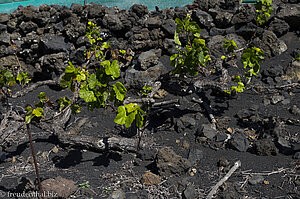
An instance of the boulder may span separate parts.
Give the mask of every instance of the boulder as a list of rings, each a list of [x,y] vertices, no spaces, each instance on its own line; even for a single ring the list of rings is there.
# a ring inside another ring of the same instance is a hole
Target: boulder
[[[79,37],[85,34],[86,32],[86,28],[85,24],[78,22],[74,25],[70,24],[67,24],[64,28],[65,33],[68,39],[73,42],[75,43]]]
[[[10,18],[10,15],[6,13],[0,13],[0,23],[4,24],[8,22]]]
[[[182,196],[183,194],[183,199],[193,199],[197,198],[198,193],[197,192],[194,186],[192,185],[188,185],[185,190],[184,189]]]
[[[219,0],[195,0],[196,4],[197,3],[200,10],[208,11],[210,8],[214,8],[219,4]]]
[[[43,70],[46,71],[52,72],[53,71],[61,73],[64,72],[67,63],[66,63],[68,59],[66,53],[62,52],[59,53],[49,54],[48,54],[44,56],[39,59],[40,60],[40,64]]]
[[[278,18],[283,20],[287,23],[288,23],[292,30],[298,30],[300,25],[300,4],[287,4],[281,9],[280,9],[277,15]]]
[[[218,57],[222,56],[223,54],[224,56],[225,50],[223,46],[225,37],[220,35],[216,35],[216,36],[211,37],[208,42],[207,45],[207,46],[210,50],[213,56]]]
[[[122,189],[118,189],[114,191],[113,191],[109,197],[107,198],[110,199],[125,199],[125,193]]]
[[[132,46],[129,46],[131,49],[139,51],[139,50],[143,50],[144,51],[152,48],[154,44],[152,40],[151,42],[150,35],[150,31],[148,29],[144,28],[139,31],[141,32],[135,33],[137,32],[133,32],[130,34],[130,38],[128,40],[130,45]]]
[[[259,35],[261,35],[264,30],[261,28],[255,25],[255,24],[251,22],[249,23],[244,24],[236,25],[236,34],[237,34],[243,37],[247,40],[249,40],[254,34]]]
[[[240,152],[246,152],[250,146],[250,143],[247,138],[243,133],[237,133],[232,136],[232,137],[229,141],[229,146],[234,149]]]
[[[15,18],[12,19],[7,22],[7,30],[11,33],[17,30],[17,19]]]
[[[123,29],[124,27],[120,19],[120,16],[118,14],[114,13],[107,13],[109,14],[105,14],[105,16],[103,18],[103,23],[104,27],[112,31],[119,31]]]
[[[244,38],[235,34],[229,34],[225,36],[225,37],[220,35],[214,36],[210,38],[207,44],[207,46],[210,50],[213,56],[214,55],[215,57],[219,57],[225,54],[226,53],[226,49],[223,47],[224,43],[224,39],[236,41],[235,42],[239,48],[237,49],[244,48],[246,44],[246,41],[243,39]]]
[[[299,108],[295,105],[294,105],[290,108],[290,112],[294,115],[300,116],[300,108]]]
[[[199,24],[201,28],[208,28],[212,27],[213,23],[213,19],[211,15],[208,13],[204,11],[200,10],[196,9],[198,10],[194,10],[192,14],[192,18]]]
[[[15,55],[8,55],[10,56],[1,57],[0,60],[0,66],[5,68],[12,69],[19,68],[19,64],[17,59],[16,59]],[[20,61],[22,68],[24,68],[22,67],[26,68],[25,65],[26,64],[22,61]]]
[[[175,53],[176,51],[176,46],[174,40],[175,39],[170,39],[166,38],[163,42],[163,48],[166,54],[167,53],[169,55],[171,55]]]
[[[84,10],[85,11],[82,11],[87,13],[89,19],[98,18],[103,18],[106,12],[106,11],[108,8],[104,6],[100,5],[92,4],[88,4]]]
[[[33,18],[32,20],[40,27],[42,27],[49,23],[50,19],[50,12],[46,11],[41,11],[43,12],[37,12],[33,14]]]
[[[255,143],[254,147],[256,154],[263,156],[267,156],[276,155],[278,154],[278,150],[275,145],[273,141],[270,139],[263,139],[261,140],[257,140]]]
[[[158,64],[159,58],[161,55],[161,50],[159,49],[152,49],[152,50],[141,53],[137,61],[138,61],[138,65],[142,70],[146,70],[150,67]]]
[[[73,12],[74,13],[76,13],[78,15],[82,14],[84,8],[81,4],[73,3],[70,8]]]
[[[234,25],[235,24],[246,23],[250,22],[254,19],[256,15],[256,11],[254,6],[249,4],[242,4],[234,15],[233,15],[231,23]]]
[[[161,183],[161,180],[160,176],[157,175],[151,172],[148,172],[146,173],[142,176],[141,181],[144,185],[148,186],[157,184]]]
[[[220,8],[227,10],[233,10],[239,7],[241,2],[240,0],[224,0],[226,1],[221,1],[220,4]]]
[[[272,31],[277,35],[275,36],[280,37],[282,36],[288,32],[290,27],[288,23],[287,23],[283,20],[276,18],[270,23],[270,24],[268,28],[268,30]]]
[[[83,46],[79,48],[74,51],[71,52],[70,59],[73,61],[71,62],[75,62],[72,64],[76,64],[80,65],[84,63],[85,63],[86,59],[86,58],[85,54],[84,56],[86,48],[87,47]]]
[[[0,58],[5,57],[10,55],[14,55],[14,53],[18,52],[10,46],[5,45],[1,45],[0,48]]]
[[[167,147],[163,148],[158,152],[156,159],[156,165],[158,169],[159,174],[163,176],[168,176],[175,175],[179,176],[185,174],[191,166],[191,164],[187,159],[180,156],[175,153],[171,148]]]
[[[280,152],[286,155],[290,155],[296,152],[293,151],[293,150],[292,146],[290,142],[284,138],[280,136],[276,139],[276,145]]]
[[[31,21],[33,17],[34,11],[35,8],[32,6],[26,6],[28,7],[24,7],[22,11],[21,13],[20,11],[20,20],[25,21]]]
[[[197,131],[196,135],[198,136],[205,137],[208,139],[213,140],[213,139],[217,134],[216,129],[213,128],[211,124],[202,124],[201,127],[198,128]]]
[[[189,11],[187,7],[176,7],[175,10],[175,16],[174,16],[175,18],[184,19],[187,15]]]
[[[162,30],[166,33],[167,33],[168,36],[173,37],[176,29],[176,24],[174,20],[172,19],[167,19],[163,21],[162,26]]]
[[[40,47],[42,51],[46,54],[49,54],[59,52],[66,51],[70,50],[71,46],[71,44],[65,42],[65,38],[61,36],[53,35],[47,35],[42,38],[41,37],[40,43]]]
[[[256,38],[254,41],[255,46],[261,48],[264,52],[266,56],[271,57],[279,55],[288,49],[287,48],[287,47],[283,40],[279,40],[275,34],[271,31],[267,30],[265,30],[260,38]]]
[[[146,22],[145,23],[146,27],[151,28],[149,29],[155,28],[159,28],[162,24],[162,22],[158,16],[154,17],[151,17],[147,18]]]
[[[269,67],[264,69],[262,73],[264,75],[262,76],[269,77],[270,77],[274,79],[276,77],[281,77],[284,73],[283,67],[279,64],[275,64],[277,65],[272,65]]]
[[[7,25],[5,25],[0,23],[0,33],[7,31]]]
[[[59,176],[59,177],[48,179],[45,180],[41,182],[42,187],[44,192],[50,194],[53,194],[53,198],[54,196],[56,197],[67,198],[78,189],[78,188],[75,182],[71,180],[66,179]],[[50,196],[52,195],[48,195]]]
[[[291,79],[289,80],[295,79],[296,81],[300,81],[300,61],[295,60],[295,61],[292,62],[288,68],[287,66],[286,73],[284,76],[284,79]]]
[[[0,45],[5,45],[9,46],[11,41],[9,40],[11,39],[10,34],[9,34],[6,32],[2,32],[0,35]]]
[[[228,12],[219,12],[215,18],[214,23],[215,21],[216,27],[223,28],[227,28],[231,26],[231,24],[232,26],[231,21],[233,17],[233,14],[232,14]]]
[[[191,129],[192,128],[195,126],[196,122],[194,118],[187,116],[183,116],[181,117],[176,119],[175,122],[174,126],[176,131],[176,132],[181,133],[186,132],[184,131],[188,129],[187,128]]]
[[[202,150],[196,148],[192,148],[189,150],[188,159],[193,165],[194,165],[201,161],[202,159],[203,161],[204,153]]]
[[[134,4],[129,10],[129,12],[135,13],[138,17],[141,17],[149,13],[149,11],[147,7],[143,5]]]
[[[37,24],[33,23],[35,22],[30,21],[28,22],[22,22],[19,26],[20,28],[23,32],[25,34],[29,33],[33,31],[36,31],[37,27],[38,27]]]
[[[158,79],[161,75],[167,73],[168,71],[166,67],[160,62],[157,65],[150,68],[145,71],[139,71],[133,68],[127,69],[126,72],[125,79],[127,87],[129,87],[142,88],[145,84],[149,82],[153,82]]]

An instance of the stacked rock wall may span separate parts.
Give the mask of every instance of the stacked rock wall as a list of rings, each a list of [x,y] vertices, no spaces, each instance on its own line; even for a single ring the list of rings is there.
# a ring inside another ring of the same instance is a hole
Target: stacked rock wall
[[[193,4],[183,7],[170,8],[150,12],[144,5],[134,5],[128,10],[121,10],[117,8],[108,8],[104,6],[92,4],[84,6],[73,4],[71,8],[53,5],[51,6],[45,5],[38,7],[19,7],[15,12],[8,14],[0,13],[0,66],[9,68],[13,70],[18,67],[17,55],[23,68],[36,78],[49,78],[61,74],[69,61],[79,65],[85,62],[84,51],[89,44],[85,37],[86,25],[88,21],[93,21],[101,27],[101,33],[104,40],[110,42],[114,48],[123,49],[131,48],[135,53],[136,67],[129,70],[146,71],[152,67],[161,65],[161,62],[146,63],[150,58],[155,60],[165,55],[170,55],[173,51],[175,46],[173,39],[176,26],[174,19],[178,17],[183,18],[188,12],[202,29],[202,35],[211,51],[213,56],[219,56],[224,50],[222,46],[224,38],[235,40],[239,48],[244,47],[248,40],[252,39],[257,46],[262,48],[269,57],[278,55],[286,50],[286,45],[278,38],[290,31],[299,31],[300,23],[300,3],[294,0],[289,2],[276,1],[273,3],[274,11],[270,20],[264,27],[258,27],[255,22],[256,11],[253,5],[239,5],[239,1],[215,0],[196,0]],[[159,51],[149,51],[152,49],[162,49]]]

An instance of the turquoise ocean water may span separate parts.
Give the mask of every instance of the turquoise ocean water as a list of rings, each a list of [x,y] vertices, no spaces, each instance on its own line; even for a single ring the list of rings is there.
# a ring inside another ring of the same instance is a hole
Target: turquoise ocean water
[[[116,6],[122,9],[128,9],[134,4],[140,4],[145,5],[147,6],[149,10],[154,10],[156,5],[157,6],[161,9],[167,8],[170,7],[182,6],[193,3],[193,0],[86,0],[88,4],[92,2],[96,4],[100,4],[105,6],[110,7]],[[10,13],[14,11],[19,5],[26,6],[31,5],[35,6],[39,6],[43,4],[54,5],[64,5],[69,7],[74,3],[80,4],[84,5],[84,0],[30,0],[26,1],[20,2],[5,3],[1,3],[0,6],[0,12],[5,13]],[[12,1],[17,1],[15,0],[4,0],[5,2]]]

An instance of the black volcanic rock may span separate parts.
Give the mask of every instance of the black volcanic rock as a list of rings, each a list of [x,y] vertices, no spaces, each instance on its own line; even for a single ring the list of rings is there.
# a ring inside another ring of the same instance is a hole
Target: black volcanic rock
[[[57,52],[66,51],[70,50],[71,46],[71,44],[65,42],[65,38],[61,36],[52,35],[48,35],[42,38],[41,37],[40,47],[41,49],[45,54]]]

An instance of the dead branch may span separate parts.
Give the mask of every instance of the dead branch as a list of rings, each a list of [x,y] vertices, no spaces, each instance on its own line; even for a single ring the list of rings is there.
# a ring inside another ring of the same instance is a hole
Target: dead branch
[[[247,171],[242,172],[243,175],[248,175],[252,176],[254,175],[269,176],[275,174],[281,173],[288,170],[288,168],[278,168],[278,170],[274,171],[268,171],[257,173],[245,172]]]
[[[212,120],[210,121],[214,124],[216,124],[216,120],[213,114],[213,112],[209,105],[205,102],[203,100],[199,99],[198,100],[193,97],[192,100],[193,101],[200,104],[201,106],[202,104],[208,114],[210,119]]]
[[[151,104],[155,103],[155,100],[152,98],[139,98],[141,99],[137,98],[131,98],[129,97],[124,100],[124,104],[137,103],[146,103]]]
[[[220,90],[218,91],[224,92],[224,90],[230,90],[228,85],[226,83],[214,81],[212,80],[205,79],[203,80],[198,80],[193,83],[193,85],[196,89],[203,90],[211,88],[213,89]]]
[[[60,81],[62,77],[62,74],[60,77],[54,80],[48,80],[37,82],[17,92],[10,97],[13,98],[17,98],[23,96],[28,93],[33,91],[39,87],[45,85],[49,85],[47,86],[54,85],[58,86],[60,85]]]
[[[211,199],[213,196],[217,191],[220,186],[229,179],[232,174],[241,166],[241,162],[242,161],[238,160],[225,176],[215,185],[209,193],[206,198],[209,199]]]
[[[163,105],[175,104],[179,102],[179,100],[177,99],[173,99],[175,100],[170,100],[161,102],[157,102],[152,105],[152,107],[165,106]]]
[[[280,89],[289,88],[287,87],[292,88],[299,87],[300,85],[300,83],[292,83],[290,84],[281,85],[275,86],[269,86],[253,85],[248,85],[250,86],[246,89],[254,89],[252,88],[259,90],[259,91],[268,90],[273,90],[277,89],[276,90]]]
[[[134,152],[136,152],[137,149],[136,144],[136,139],[125,138],[119,137],[112,137],[98,138],[90,136],[80,135],[75,135],[61,134],[59,135],[58,136],[59,140],[62,144],[74,146],[81,147],[88,149],[97,151],[116,150]]]

